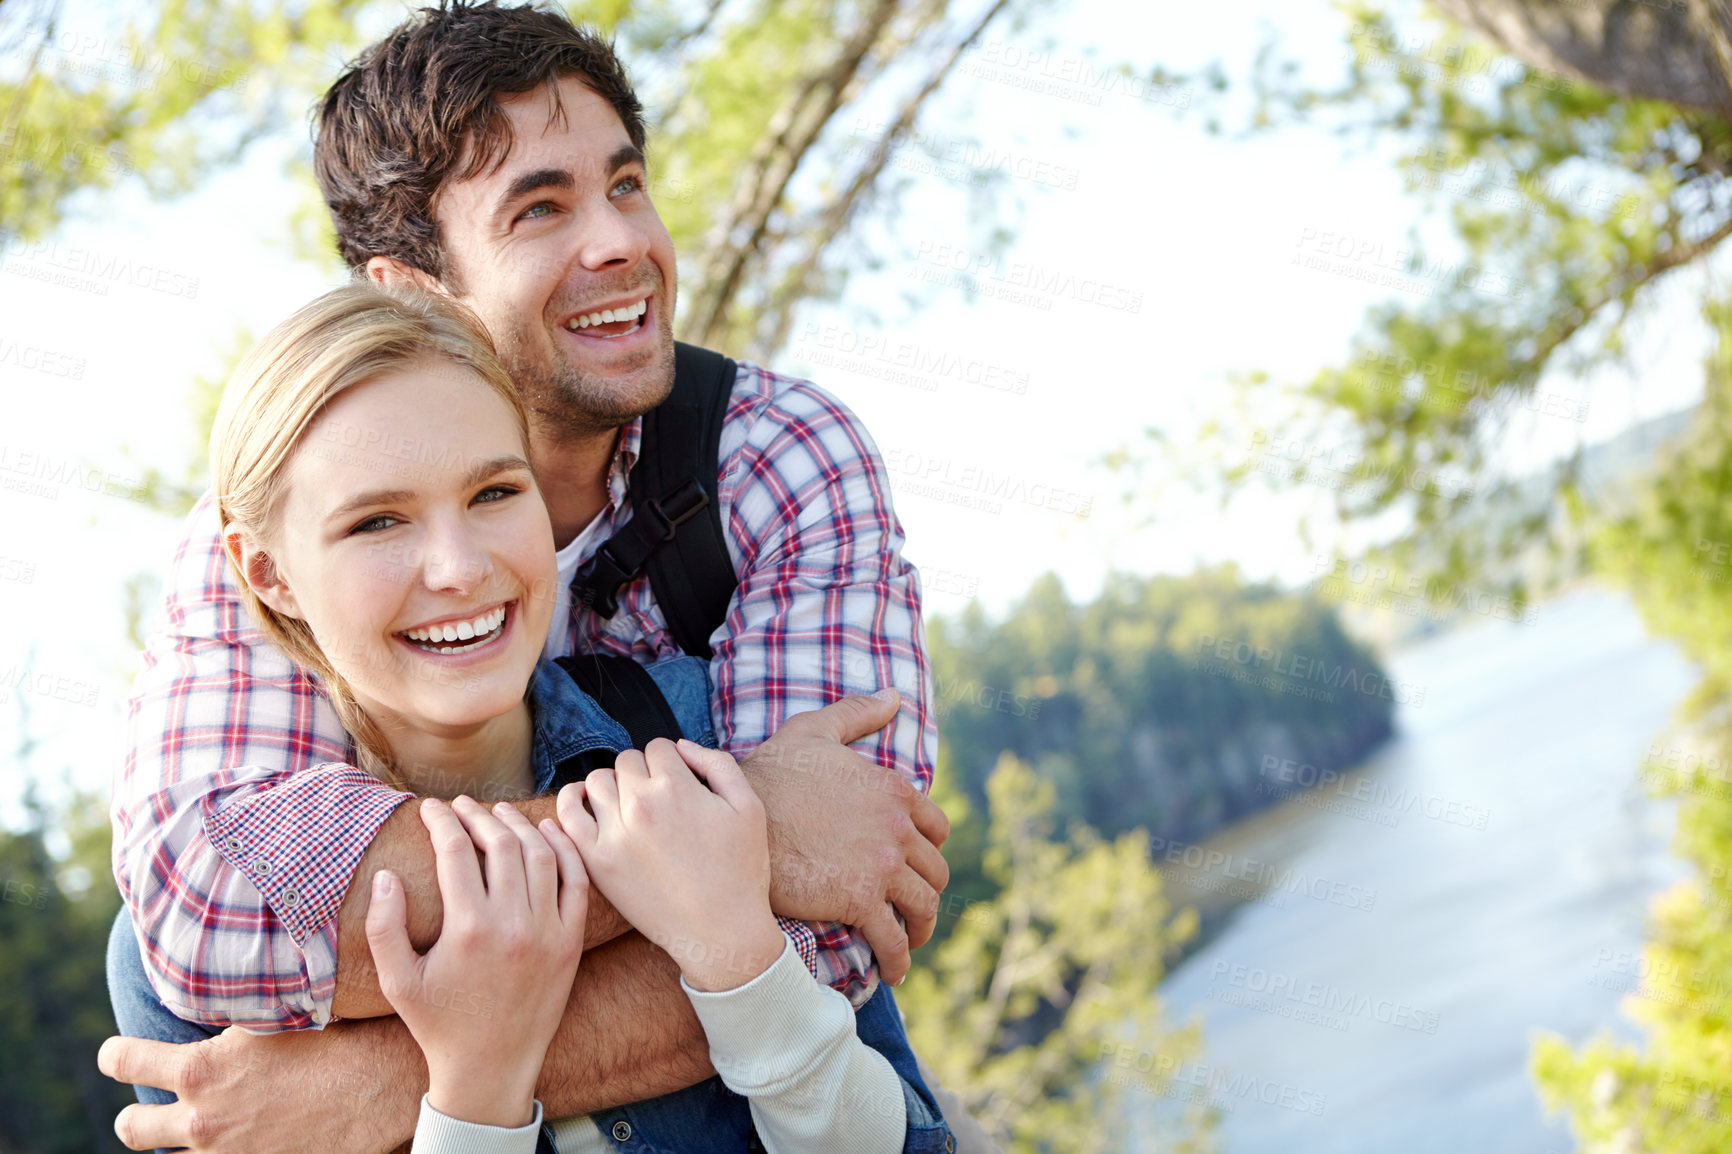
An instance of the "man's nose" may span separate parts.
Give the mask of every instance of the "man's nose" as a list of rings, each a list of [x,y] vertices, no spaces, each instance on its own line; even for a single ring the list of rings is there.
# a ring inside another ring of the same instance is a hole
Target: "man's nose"
[[[650,239],[638,222],[609,201],[586,212],[578,230],[578,260],[583,267],[590,270],[633,267],[644,258],[650,248]]]

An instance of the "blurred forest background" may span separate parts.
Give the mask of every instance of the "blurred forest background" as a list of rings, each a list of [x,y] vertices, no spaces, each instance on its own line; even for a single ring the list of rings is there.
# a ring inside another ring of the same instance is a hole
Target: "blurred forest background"
[[[1622,363],[1628,334],[1668,275],[1707,263],[1732,229],[1732,23],[1711,0],[1449,0],[1424,11],[1352,5],[1338,11],[1350,80],[1336,89],[1310,86],[1274,40],[1260,47],[1249,116],[1210,116],[1210,131],[1252,137],[1304,124],[1334,129],[1345,148],[1398,141],[1405,184],[1435,206],[1434,256],[1416,239],[1393,271],[1429,277],[1440,291],[1373,310],[1335,363],[1298,382],[1248,373],[1234,408],[1193,445],[1133,440],[1112,461],[1129,499],[1152,509],[1190,474],[1220,477],[1229,493],[1330,482],[1337,520],[1363,529],[1363,548],[1321,564],[1312,583],[1282,589],[1215,567],[1184,577],[1116,577],[1084,604],[1049,577],[1003,615],[975,609],[928,622],[942,740],[938,795],[954,819],[952,893],[901,999],[918,1050],[1000,1144],[1021,1152],[1119,1149],[1123,1088],[1100,1069],[1110,1048],[1196,1056],[1208,1039],[1162,1015],[1158,984],[1206,926],[1163,888],[1149,838],[1197,842],[1271,802],[1265,757],[1347,770],[1391,736],[1401,692],[1365,638],[1402,639],[1484,613],[1454,591],[1496,589],[1497,616],[1519,620],[1535,597],[1588,572],[1628,586],[1655,631],[1675,640],[1703,672],[1682,727],[1702,767],[1732,764],[1732,601],[1705,566],[1732,534],[1732,294],[1710,276],[1700,313],[1717,342],[1703,367],[1703,399],[1665,442],[1627,458],[1577,451],[1538,473],[1499,470],[1514,415],[1551,403],[1542,382]],[[878,259],[854,243],[860,220],[891,216],[919,179],[893,160],[929,147],[920,117],[984,37],[1052,4],[1044,0],[753,0],[598,0],[569,10],[617,35],[652,111],[652,191],[683,260],[682,337],[773,364],[805,303],[844,297],[850,271]],[[0,8],[0,236],[35,242],[127,181],[169,198],[196,187],[264,137],[302,131],[305,109],[346,58],[401,17],[394,3],[176,1],[135,17],[100,57],[69,50],[58,34],[61,0],[7,0]],[[115,905],[103,798],[31,809],[29,827],[0,833],[0,1151],[112,1150],[111,1117],[130,1096],[94,1071],[95,1046],[112,1030],[102,978],[103,944]],[[1536,1091],[1567,1114],[1584,1149],[1704,1154],[1732,1147],[1732,1042],[1724,997],[1649,1002],[1646,1046],[1542,1040],[1532,1054]],[[1697,873],[1655,904],[1648,955],[1655,963],[1732,982],[1732,780],[1699,768],[1660,775],[1681,802],[1679,849]],[[1219,77],[1167,73],[1155,51],[1127,45],[1112,74],[1213,98]],[[304,156],[283,175],[306,190],[295,233],[306,261],[334,261]],[[204,462],[144,477],[151,504],[179,511],[203,488]],[[1002,182],[975,185],[981,246],[1003,241]],[[1213,1116],[1186,1109],[1159,1148],[1211,1149]],[[1368,604],[1341,575],[1358,563],[1392,574]],[[134,644],[154,593],[143,577],[131,586]],[[202,382],[190,422],[208,424],[221,375]],[[30,758],[31,724],[18,697],[17,762]],[[864,116],[882,129],[867,149],[848,131]]]

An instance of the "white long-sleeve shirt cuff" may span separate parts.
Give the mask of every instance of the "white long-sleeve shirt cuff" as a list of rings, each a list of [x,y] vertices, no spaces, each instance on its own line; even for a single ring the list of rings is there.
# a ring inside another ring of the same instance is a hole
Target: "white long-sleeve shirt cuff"
[[[787,939],[781,956],[761,974],[733,990],[701,992],[681,981],[708,1038],[712,1063],[729,1088],[749,1099],[756,1128],[770,1154],[829,1149],[893,1154],[904,1147],[907,1121],[901,1080],[886,1058],[859,1040],[855,1033],[854,1010],[846,997],[814,980],[801,961],[792,941]]]
[[[535,1151],[542,1124],[542,1106],[538,1099],[534,1102],[531,1121],[520,1127],[508,1128],[470,1122],[450,1117],[435,1109],[424,1094],[412,1147],[412,1154],[531,1154]]]

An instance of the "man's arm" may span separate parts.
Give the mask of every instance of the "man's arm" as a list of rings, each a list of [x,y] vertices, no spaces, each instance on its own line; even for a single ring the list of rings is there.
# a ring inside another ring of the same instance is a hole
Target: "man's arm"
[[[424,952],[438,940],[442,926],[443,912],[430,837],[413,806],[401,806],[388,818],[368,845],[348,889],[339,914],[336,990],[332,1011],[340,1018],[376,1017],[395,1013],[381,991],[365,929],[373,875],[381,869],[391,869],[404,883],[409,938],[416,951]],[[584,945],[586,952],[611,941],[632,928],[599,890],[590,890]],[[554,796],[516,800],[512,804],[536,826],[545,818],[557,819]]]
[[[796,857],[772,893],[773,908],[814,922],[820,977],[859,1004],[870,992],[874,961],[884,978],[897,982],[908,971],[908,948],[929,938],[947,871],[936,849],[943,839],[935,807],[921,805],[932,776],[937,744],[917,573],[902,557],[903,532],[893,509],[888,474],[870,435],[846,405],[816,386],[742,363],[721,438],[719,502],[738,583],[725,623],[712,634],[715,726],[723,747],[736,754],[764,801],[773,843]],[[813,746],[774,764],[759,754],[799,711],[893,687],[900,694],[897,722],[859,742],[859,751]],[[826,916],[806,913],[801,894],[781,887],[803,876],[824,894],[846,891],[846,913]],[[817,841],[782,836],[807,829],[819,831]],[[862,798],[869,803],[857,811],[842,807]],[[891,910],[891,904],[907,920],[907,934]]]
[[[847,743],[870,734],[896,717],[897,699],[891,694],[880,698],[845,698],[822,710],[795,716],[742,764],[766,808],[771,840],[772,908],[786,917],[874,926],[893,939],[902,934],[882,897],[889,893],[911,914],[910,931],[922,941],[929,936],[948,868],[937,848],[948,835],[948,821],[937,806],[894,772],[882,769],[847,748]],[[425,952],[438,938],[443,917],[430,838],[411,806],[393,812],[370,843],[349,886],[339,918],[335,1013],[342,1018],[374,1017],[393,1013],[379,987],[365,928],[372,876],[380,868],[391,868],[404,883],[411,943]],[[593,886],[585,938],[586,950],[612,940],[631,927]],[[513,802],[533,824],[557,815],[553,796]]]
[[[311,1147],[367,1154],[390,1151],[411,1136],[428,1080],[420,1050],[397,1017],[338,1023],[324,1030],[255,1036],[233,1028],[206,1042],[177,1045],[130,1038],[109,1038],[97,1057],[101,1070],[118,1081],[155,1086],[177,1093],[181,1101],[167,1106],[130,1105],[116,1118],[115,1131],[130,1149],[185,1146],[196,1152],[245,1150],[250,1154],[296,1154]],[[644,1100],[694,1084],[713,1074],[705,1038],[671,958],[632,932],[584,955],[564,1017],[546,1058],[537,1092],[548,1118],[587,1114],[619,1103]]]

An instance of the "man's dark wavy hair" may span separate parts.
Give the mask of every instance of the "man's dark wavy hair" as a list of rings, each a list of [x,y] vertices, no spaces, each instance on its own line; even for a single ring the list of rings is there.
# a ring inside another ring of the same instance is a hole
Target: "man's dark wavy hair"
[[[354,269],[374,256],[389,256],[450,284],[451,276],[431,207],[436,194],[448,184],[471,178],[504,162],[511,142],[510,127],[497,98],[547,88],[558,118],[565,114],[556,94],[559,80],[575,76],[615,108],[633,144],[642,151],[646,142],[642,107],[610,42],[557,14],[532,7],[445,0],[437,7],[424,8],[363,54],[327,91],[316,113],[314,157],[316,175],[335,224],[339,254]]]

